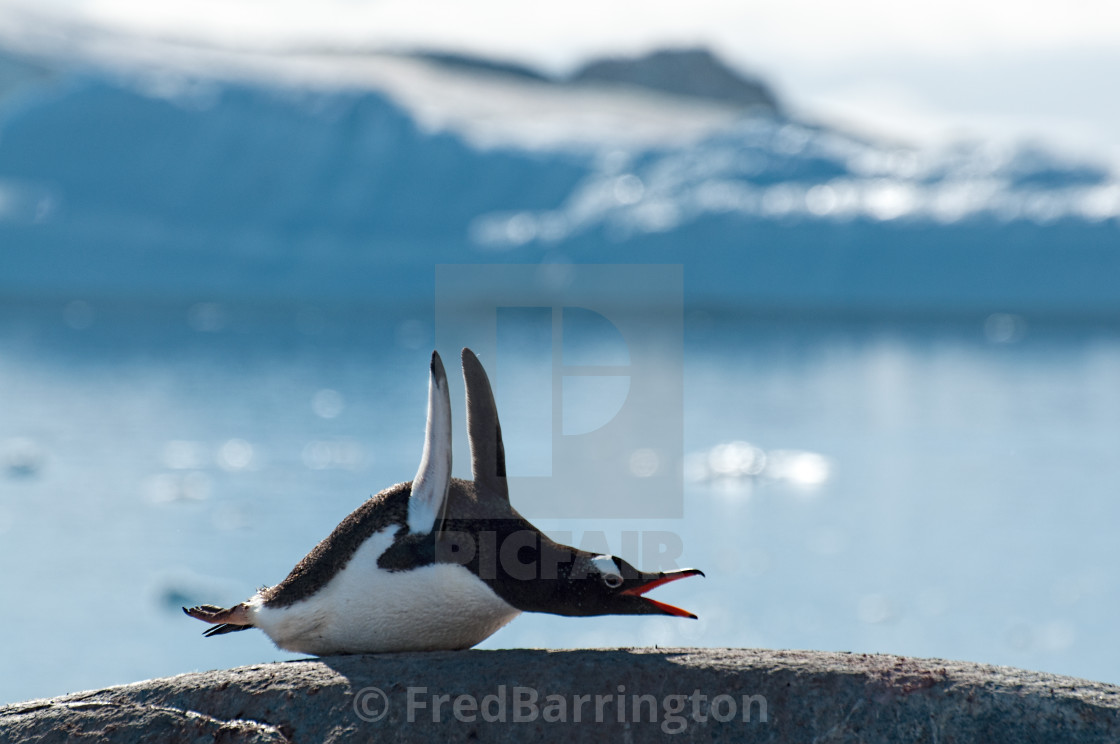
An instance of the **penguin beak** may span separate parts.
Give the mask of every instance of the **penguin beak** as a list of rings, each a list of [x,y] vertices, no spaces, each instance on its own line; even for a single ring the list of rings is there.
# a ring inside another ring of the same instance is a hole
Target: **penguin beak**
[[[662,585],[684,578],[695,575],[704,576],[702,571],[690,568],[656,574],[642,583],[619,592],[623,595],[639,597],[646,603],[652,606],[661,613],[673,616],[697,619],[697,616],[683,609],[642,596],[648,592]]]

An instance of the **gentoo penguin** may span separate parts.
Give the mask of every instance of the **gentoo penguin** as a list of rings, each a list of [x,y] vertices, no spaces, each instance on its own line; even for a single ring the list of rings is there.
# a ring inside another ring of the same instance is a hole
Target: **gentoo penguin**
[[[462,351],[473,481],[451,478],[451,420],[447,378],[438,353],[432,353],[425,446],[415,480],[385,489],[362,504],[300,562],[282,582],[227,610],[208,604],[184,610],[188,615],[215,625],[204,633],[208,636],[260,627],[279,648],[318,655],[469,648],[485,639],[523,611],[579,616],[615,614],[658,614],[695,618],[690,612],[644,597],[645,592],[670,581],[703,573],[693,568],[646,574],[617,557],[592,553],[553,542],[510,506],[501,433],[493,393],[481,363],[469,348]]]

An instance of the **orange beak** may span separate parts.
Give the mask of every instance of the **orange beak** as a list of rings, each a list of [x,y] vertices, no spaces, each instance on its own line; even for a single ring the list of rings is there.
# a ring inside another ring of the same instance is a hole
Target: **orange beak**
[[[661,573],[655,578],[642,584],[624,590],[619,594],[633,596],[640,596],[662,585],[687,577],[697,575],[704,576],[703,572],[697,569],[683,569],[676,571]],[[683,609],[642,596],[643,601],[651,604],[665,614],[678,617],[697,619],[697,616]]]

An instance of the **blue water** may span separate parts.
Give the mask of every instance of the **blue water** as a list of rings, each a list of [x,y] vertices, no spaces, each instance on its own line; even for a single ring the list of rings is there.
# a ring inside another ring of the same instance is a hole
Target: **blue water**
[[[536,520],[540,527],[622,553],[634,535],[679,535],[683,562],[708,574],[659,589],[656,597],[694,611],[701,619],[522,616],[484,643],[485,647],[687,644],[888,652],[1006,664],[1120,683],[1120,652],[1113,641],[1120,600],[1114,544],[1120,517],[1120,332],[1111,327],[1045,325],[1015,318],[936,323],[813,322],[686,312],[684,349],[684,443],[693,463],[720,444],[743,439],[764,450],[802,450],[826,457],[828,477],[814,484],[767,477],[685,481],[683,520]],[[178,607],[191,602],[232,603],[283,577],[295,562],[366,496],[414,474],[422,441],[427,359],[434,337],[431,307],[84,303],[11,300],[0,306],[0,556],[4,602],[0,604],[0,703],[196,670],[292,658],[255,631],[210,639]],[[507,427],[505,434],[532,457],[532,433]]]

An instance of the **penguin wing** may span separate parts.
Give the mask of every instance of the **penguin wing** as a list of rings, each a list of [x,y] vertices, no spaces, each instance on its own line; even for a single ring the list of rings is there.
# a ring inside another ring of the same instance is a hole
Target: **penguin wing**
[[[485,499],[497,499],[501,504],[494,504],[495,508],[508,507],[509,499],[504,448],[495,400],[488,377],[476,355],[469,348],[464,348],[461,354],[467,402],[468,433],[472,460],[472,473],[479,495]]]
[[[431,360],[425,443],[419,469],[413,482],[409,499],[407,523],[409,531],[413,533],[427,533],[432,531],[438,519],[443,517],[451,478],[452,456],[451,411],[447,378],[443,364],[437,352],[433,352]]]

